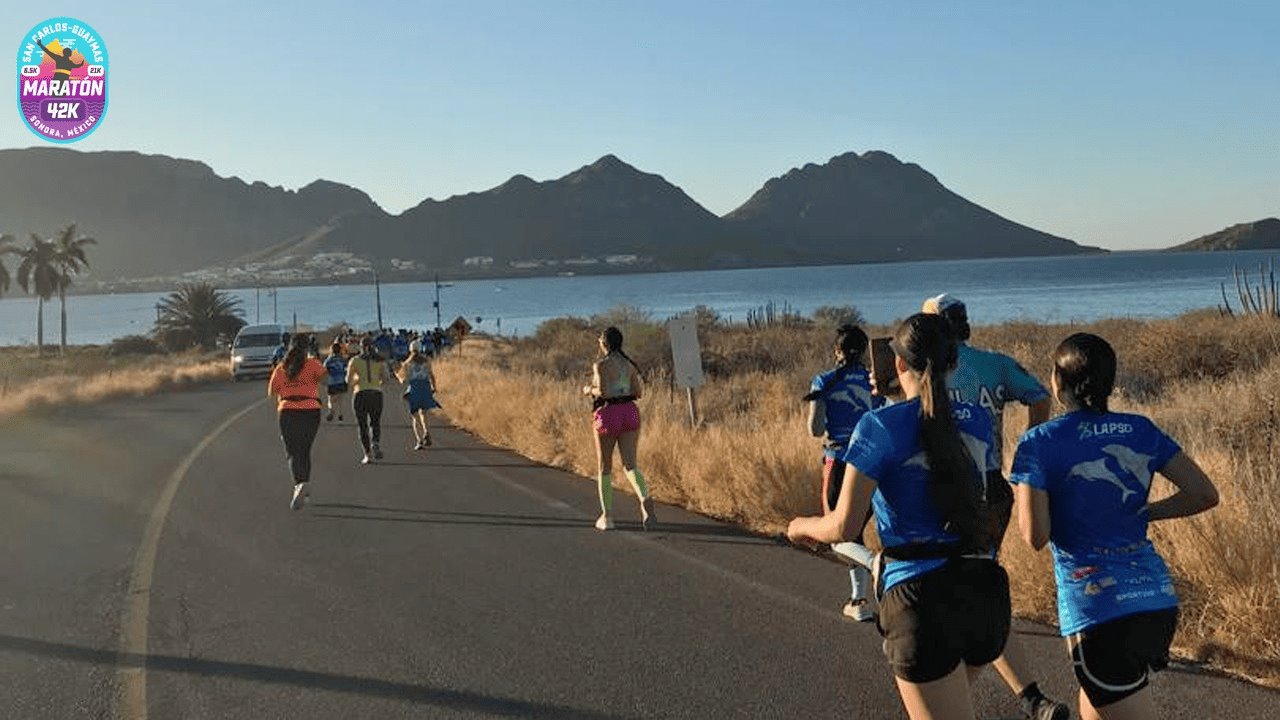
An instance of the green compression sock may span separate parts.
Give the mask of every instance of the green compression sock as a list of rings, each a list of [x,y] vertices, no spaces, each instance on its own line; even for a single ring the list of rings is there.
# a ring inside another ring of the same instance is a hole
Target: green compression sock
[[[600,503],[603,513],[607,514],[611,511],[612,501],[612,477],[610,473],[603,473],[598,476],[598,492]]]
[[[626,475],[631,483],[639,499],[643,500],[649,496],[648,490],[643,476],[638,469],[626,470]]]

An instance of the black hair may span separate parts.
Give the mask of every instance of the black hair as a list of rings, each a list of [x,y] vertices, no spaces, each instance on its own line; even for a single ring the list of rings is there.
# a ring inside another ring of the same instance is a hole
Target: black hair
[[[1099,336],[1088,333],[1076,333],[1063,340],[1054,352],[1054,373],[1058,380],[1058,387],[1069,395],[1080,407],[1096,413],[1108,413],[1108,399],[1113,391],[1117,366],[1116,354],[1108,342]]]
[[[288,350],[282,362],[287,377],[291,380],[295,379],[305,363],[308,351],[311,347],[311,340],[308,335],[298,334],[290,339]]]
[[[608,326],[602,333],[600,337],[608,354],[616,353],[626,360],[640,373],[640,367],[622,350],[623,336],[620,330],[614,326]]]
[[[986,479],[978,470],[955,425],[947,387],[947,376],[957,363],[957,340],[951,323],[939,315],[920,313],[907,318],[899,327],[891,344],[894,351],[912,370],[920,374],[920,441],[929,465],[930,494],[941,513],[946,531],[959,535],[962,548],[969,550],[986,550],[992,541],[983,489]]]
[[[949,322],[957,340],[962,342],[968,341],[971,335],[971,329],[967,315],[967,308],[962,304],[957,304],[942,311],[941,314]]]
[[[858,325],[844,324],[836,329],[836,345],[840,350],[843,358],[838,367],[842,368],[851,367],[855,368],[863,366],[863,361],[869,341],[867,335]]]

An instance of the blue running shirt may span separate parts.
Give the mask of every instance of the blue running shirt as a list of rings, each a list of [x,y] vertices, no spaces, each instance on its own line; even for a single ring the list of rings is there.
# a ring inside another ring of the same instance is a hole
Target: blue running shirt
[[[347,361],[340,356],[335,355],[331,355],[323,362],[328,375],[328,385],[332,386],[346,383],[346,377]]]
[[[993,425],[993,436],[996,440],[996,467],[1002,469],[1003,419],[1003,409],[1006,402],[1016,400],[1029,406],[1049,397],[1049,392],[1040,382],[1011,357],[1000,353],[971,347],[962,342],[959,346],[957,367],[947,382],[953,400],[979,406],[990,414]]]
[[[959,543],[958,537],[943,530],[943,520],[930,497],[929,484],[929,465],[919,439],[920,421],[920,400],[912,399],[865,413],[854,430],[844,461],[878,482],[872,500],[879,536],[884,547],[888,548],[917,543]],[[952,412],[961,437],[975,461],[976,472],[975,481],[985,483],[986,472],[992,468],[994,444],[990,416],[980,408],[964,403],[953,403]],[[886,591],[895,585],[945,565],[944,559],[894,561],[886,564],[883,576],[883,586]]]
[[[844,369],[838,368],[816,375],[811,383],[811,392],[820,392],[825,412],[825,422],[828,440],[824,452],[827,457],[838,459],[843,456],[854,428],[865,412],[885,405],[883,397],[872,395],[868,369],[861,367]]]
[[[1050,537],[1058,594],[1059,623],[1064,637],[1113,619],[1137,613],[1177,607],[1177,600],[1167,567],[1147,537],[1147,503],[1152,476],[1181,451],[1177,444],[1144,416],[1118,413],[1100,414],[1078,409],[1031,429],[1021,439],[1016,452],[1010,482],[1045,491],[1049,499],[1051,524]]]

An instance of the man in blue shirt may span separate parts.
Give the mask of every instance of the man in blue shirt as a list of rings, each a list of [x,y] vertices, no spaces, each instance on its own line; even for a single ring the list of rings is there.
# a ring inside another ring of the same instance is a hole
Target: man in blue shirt
[[[1003,414],[1005,403],[1016,400],[1026,406],[1028,429],[1047,421],[1052,401],[1049,391],[1014,359],[1001,353],[968,346],[971,331],[965,303],[946,293],[924,300],[921,312],[940,315],[948,320],[959,342],[957,367],[947,382],[952,400],[978,406],[989,414],[993,427],[995,468],[1003,472]],[[1010,689],[1021,698],[1027,716],[1036,720],[1067,720],[1071,711],[1066,706],[1046,698],[1035,683],[1027,678],[1027,665],[1019,643],[1011,636],[1003,654],[993,664]],[[996,547],[1001,545],[1011,516],[1013,493],[1007,482],[989,483],[991,495],[987,498],[997,525],[995,529]]]

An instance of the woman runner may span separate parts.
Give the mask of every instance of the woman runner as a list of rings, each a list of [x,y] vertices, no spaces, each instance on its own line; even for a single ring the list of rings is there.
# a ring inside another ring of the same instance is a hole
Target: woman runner
[[[384,382],[389,382],[392,376],[387,362],[375,349],[373,339],[366,337],[361,340],[361,354],[349,361],[346,376],[347,385],[354,390],[353,407],[359,430],[359,437],[364,453],[361,464],[367,464],[384,457],[380,447],[381,431],[381,418],[384,402],[381,388]]]
[[[268,387],[268,395],[278,397],[278,417],[281,436],[287,455],[294,486],[290,507],[298,511],[310,495],[308,487],[311,471],[311,449],[320,424],[321,405],[319,399],[319,385],[328,375],[319,360],[306,356],[311,341],[304,335],[295,335],[283,359],[273,370]]]
[[[1116,375],[1116,353],[1103,338],[1081,332],[1068,337],[1055,349],[1052,393],[1067,413],[1028,431],[1017,446],[1010,482],[1014,483],[1017,514],[1024,538],[1037,550],[1050,543],[1054,562],[1060,629],[1067,642],[1081,688],[1078,707],[1083,720],[1149,720],[1157,717],[1148,681],[1150,672],[1165,668],[1177,621],[1178,601],[1168,569],[1147,536],[1148,522],[1191,516],[1214,507],[1219,499],[1213,483],[1176,443],[1145,416],[1109,411],[1108,402]],[[1152,477],[1157,473],[1172,482],[1178,491],[1163,500],[1148,503]]]
[[[884,404],[883,397],[873,394],[864,358],[868,343],[867,335],[856,325],[843,325],[836,329],[835,355],[836,367],[814,377],[810,393],[803,398],[810,402],[809,429],[813,436],[826,438],[824,450],[821,499],[824,515],[834,511],[840,494],[845,471],[844,457],[850,435],[863,414]],[[871,621],[875,616],[869,604],[870,576],[867,568],[855,562],[850,566],[851,596],[842,609],[842,615],[858,621]],[[862,535],[860,531],[852,544],[862,545]],[[863,549],[859,556],[869,556],[870,552]]]
[[[410,346],[409,356],[399,369],[398,376],[402,383],[406,383],[404,397],[407,403],[416,442],[414,449],[421,450],[432,445],[427,416],[429,410],[441,407],[435,398],[435,379],[429,357],[418,340]]]
[[[347,361],[344,356],[343,347],[339,340],[331,344],[330,353],[323,363],[328,374],[327,393],[327,410],[326,421],[333,421],[336,410],[338,420],[343,421],[341,402],[341,396],[347,392],[348,388],[346,379]],[[335,398],[339,400],[335,404]]]
[[[973,720],[974,712],[969,677],[1000,655],[1011,625],[1007,575],[996,561],[984,497],[993,440],[990,417],[977,406],[949,401],[945,378],[957,360],[956,342],[947,322],[938,316],[917,314],[903,322],[894,336],[895,366],[906,400],[865,413],[856,426],[844,457],[847,469],[835,511],[822,517],[794,518],[787,531],[791,540],[804,543],[835,542],[858,535],[868,505],[873,507],[883,547],[877,584],[881,596],[879,629],[884,638],[883,646],[910,718]]]
[[[610,326],[598,338],[600,358],[593,366],[592,384],[583,387],[583,393],[593,397],[593,427],[598,460],[598,492],[602,513],[594,525],[599,530],[611,530],[614,526],[611,515],[612,503],[612,458],[614,447],[618,449],[625,472],[640,502],[643,528],[648,529],[655,520],[655,509],[643,476],[636,466],[636,459],[640,426],[640,415],[635,401],[641,397],[642,389],[639,368],[622,350],[623,336],[620,329]]]

